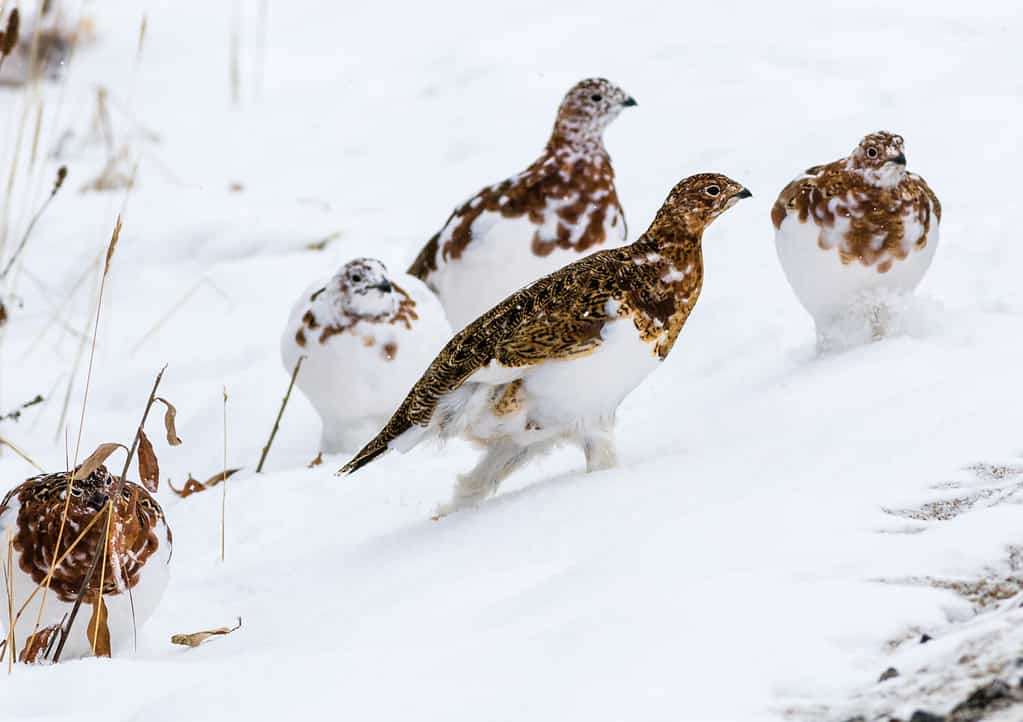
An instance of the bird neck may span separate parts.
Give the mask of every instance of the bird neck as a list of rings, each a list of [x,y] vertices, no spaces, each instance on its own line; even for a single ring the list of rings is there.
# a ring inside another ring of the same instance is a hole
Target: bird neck
[[[603,141],[602,130],[587,123],[577,123],[564,119],[559,119],[556,123],[546,146],[547,153],[557,157],[574,156],[593,157],[591,156],[606,157],[607,153]]]

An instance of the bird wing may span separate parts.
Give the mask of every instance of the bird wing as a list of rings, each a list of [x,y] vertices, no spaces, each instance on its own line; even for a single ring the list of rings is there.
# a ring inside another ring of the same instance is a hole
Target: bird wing
[[[829,188],[835,183],[838,173],[841,169],[841,160],[830,163],[811,167],[784,187],[772,208],[771,215],[772,221],[776,229],[780,229],[782,222],[792,212],[798,212],[800,222],[806,222],[810,214],[813,203],[813,194],[818,193],[829,194]]]
[[[390,443],[415,426],[427,427],[440,399],[470,379],[485,382],[486,371],[497,369],[522,369],[552,360],[575,358],[592,352],[602,344],[601,330],[612,317],[609,301],[618,300],[624,295],[630,271],[641,267],[620,261],[621,249],[611,249],[587,256],[517,291],[453,337],[416,383],[382,431],[337,473],[342,474],[354,472],[386,451]]]

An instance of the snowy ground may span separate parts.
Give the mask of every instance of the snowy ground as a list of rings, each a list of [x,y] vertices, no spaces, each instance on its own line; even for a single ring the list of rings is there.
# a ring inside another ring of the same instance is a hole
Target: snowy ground
[[[1023,470],[969,470],[976,463],[1023,466],[1023,303],[1020,187],[1023,11],[1017,3],[614,3],[400,3],[270,2],[263,54],[257,1],[241,5],[238,108],[230,100],[231,2],[85,3],[98,37],[70,62],[65,82],[44,89],[40,156],[64,134],[69,180],[39,224],[14,283],[1,290],[12,318],[0,333],[0,413],[41,393],[48,399],[0,432],[52,471],[66,465],[61,403],[97,297],[93,266],[123,206],[124,227],[107,290],[81,447],[130,438],[155,372],[169,363],[162,392],[178,405],[182,448],[159,450],[164,474],[180,486],[189,471],[204,479],[222,465],[222,388],[228,392],[228,465],[247,467],[227,483],[227,562],[219,561],[219,489],[181,500],[162,487],[160,495],[176,536],[172,580],[163,604],[141,633],[137,652],[43,668],[17,668],[0,682],[4,720],[354,719],[359,720],[829,720],[948,709],[976,683],[1010,670],[1020,644],[1018,601],[975,594],[979,580],[1012,585],[1020,567]],[[641,232],[673,183],[694,171],[723,171],[756,194],[719,221],[705,238],[705,291],[672,356],[620,409],[620,470],[584,476],[581,457],[567,449],[532,467],[480,510],[431,523],[429,513],[474,454],[458,444],[389,457],[349,479],[334,478],[341,457],[307,470],[320,433],[310,405],[293,397],[264,475],[252,473],[288,379],[278,360],[278,335],[297,292],[356,254],[404,267],[457,203],[481,186],[524,167],[541,149],[563,90],[591,74],[609,76],[640,100],[607,133],[632,234]],[[775,258],[768,209],[778,191],[799,169],[846,154],[864,133],[883,128],[905,135],[910,167],[933,185],[946,207],[940,249],[903,335],[844,353],[816,357],[811,322],[793,298]],[[102,144],[86,142],[98,84],[109,90],[116,143],[141,160],[134,192],[78,193],[105,164]],[[11,201],[16,239],[47,191],[59,161],[30,158],[25,139]],[[6,185],[18,132],[31,136],[39,101],[32,95],[0,88],[0,169]],[[170,635],[230,624],[241,615],[243,629],[195,650],[170,646]],[[34,472],[6,449],[0,457],[0,492]],[[78,364],[68,415],[72,444],[79,425],[86,363]],[[149,17],[143,51],[135,60],[142,13]],[[879,686],[878,675],[890,665],[902,675]],[[989,657],[959,664],[967,649]],[[331,236],[322,252],[304,247]]]

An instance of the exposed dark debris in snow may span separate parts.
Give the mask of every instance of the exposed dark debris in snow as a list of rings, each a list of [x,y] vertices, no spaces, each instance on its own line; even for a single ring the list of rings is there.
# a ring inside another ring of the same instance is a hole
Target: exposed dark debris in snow
[[[1023,504],[1023,466],[1008,464],[998,464],[976,463],[965,468],[973,477],[973,483],[965,485],[959,482],[944,482],[935,486],[937,490],[955,489],[961,492],[955,496],[926,503],[916,508],[904,509],[883,509],[888,514],[918,521],[948,521],[977,508],[988,508],[1006,503]]]

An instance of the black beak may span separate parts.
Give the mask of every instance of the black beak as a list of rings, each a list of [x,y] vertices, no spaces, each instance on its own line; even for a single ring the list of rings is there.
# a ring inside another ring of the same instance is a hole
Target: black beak
[[[384,293],[391,293],[393,289],[392,284],[386,280],[372,287]]]
[[[629,96],[621,103],[625,107],[633,107],[638,105],[637,101],[633,97]]]
[[[735,196],[738,198],[743,199],[751,197],[753,195],[749,189],[744,188]]]
[[[892,161],[897,164],[905,166],[907,162],[905,154],[900,152]]]
[[[91,494],[87,501],[87,505],[92,509],[98,511],[104,506],[108,499],[106,494],[97,491]]]

